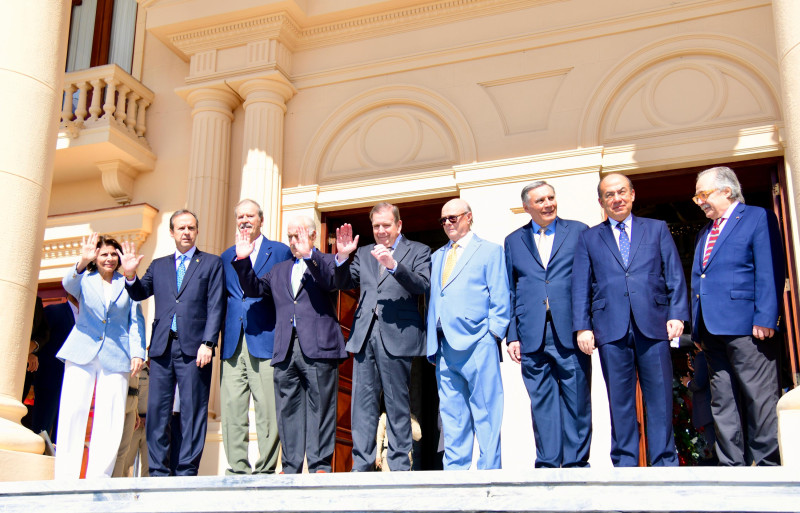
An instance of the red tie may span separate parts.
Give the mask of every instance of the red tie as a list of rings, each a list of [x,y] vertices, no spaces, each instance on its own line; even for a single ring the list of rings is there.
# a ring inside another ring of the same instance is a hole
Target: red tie
[[[723,220],[722,218],[717,218],[714,222],[712,229],[708,237],[706,250],[704,254],[702,266],[705,267],[707,264],[709,258],[720,232],[720,225]]]

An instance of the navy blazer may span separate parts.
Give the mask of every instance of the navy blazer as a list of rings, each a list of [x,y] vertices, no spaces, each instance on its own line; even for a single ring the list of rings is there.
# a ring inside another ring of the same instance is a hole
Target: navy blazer
[[[238,347],[240,334],[243,328],[246,337],[248,352],[254,357],[262,359],[272,359],[274,346],[275,308],[271,297],[244,297],[238,276],[232,265],[236,257],[235,245],[222,252],[221,257],[224,271],[227,296],[226,312],[222,340],[221,359],[231,358]],[[285,244],[270,240],[261,235],[261,244],[254,268],[255,274],[260,277],[270,271],[275,264],[292,258],[291,250]]]
[[[346,359],[343,335],[337,319],[336,311],[334,275],[334,256],[313,250],[311,258],[306,259],[307,269],[303,275],[297,297],[294,296],[291,285],[291,276],[294,259],[277,263],[269,272],[260,278],[256,277],[249,258],[233,261],[232,266],[238,275],[244,296],[251,297],[271,296],[274,302],[276,311],[276,320],[274,338],[274,351],[270,365],[275,366],[287,358],[295,323],[298,339],[303,355],[313,359]],[[328,268],[323,272],[318,271],[320,266]]]
[[[177,314],[177,326],[178,340],[182,352],[188,356],[195,356],[200,345],[206,341],[217,343],[224,315],[224,279],[222,263],[218,256],[196,250],[182,282],[180,291],[177,290],[177,278],[174,252],[153,261],[142,278],[136,280],[130,285],[126,285],[131,298],[140,302],[153,295],[155,300],[155,314],[153,322],[149,353],[150,357],[159,357],[165,353],[173,316]]]
[[[578,221],[565,220],[557,217],[555,221],[555,232],[549,262],[545,270],[536,246],[531,222],[511,233],[505,240],[505,257],[511,292],[512,311],[507,340],[520,341],[521,353],[537,352],[542,346],[546,319],[546,297],[550,302],[550,309],[557,340],[566,348],[576,350],[577,346],[572,327],[572,303],[571,296],[573,257],[580,234],[589,227]]]
[[[430,247],[401,236],[393,253],[397,266],[393,273],[386,272],[379,277],[380,263],[370,254],[376,244],[365,245],[357,249],[355,257],[335,269],[337,288],[344,290],[360,287],[360,296],[346,350],[354,354],[360,352],[367,340],[373,320],[373,312],[378,313],[376,321],[379,325],[386,351],[393,356],[403,357],[424,356],[426,352],[425,323],[419,311],[419,297],[428,293],[430,286]]]
[[[781,237],[775,214],[764,209],[739,203],[726,223],[715,244],[705,268],[702,264],[705,242],[713,223],[709,222],[697,236],[692,273],[693,340],[699,340],[697,331],[698,315],[702,308],[703,320],[708,331],[716,335],[750,335],[754,325],[775,329],[779,328],[781,297],[784,286],[784,275],[785,265]]]
[[[627,334],[631,314],[643,336],[657,340],[667,340],[666,322],[671,319],[689,320],[689,312],[686,283],[677,249],[665,221],[632,216],[631,244],[628,267],[624,266],[609,219],[581,233],[575,252],[572,283],[573,331],[593,330],[596,344],[600,345],[618,340]]]

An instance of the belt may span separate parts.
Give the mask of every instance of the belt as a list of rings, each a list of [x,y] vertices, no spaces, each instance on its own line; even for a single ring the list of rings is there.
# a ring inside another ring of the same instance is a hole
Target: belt
[[[169,335],[169,340],[174,340],[178,339],[178,335],[176,331],[170,330]]]
[[[127,395],[130,396],[138,396],[139,394],[139,390],[136,388],[130,387],[129,386]]]

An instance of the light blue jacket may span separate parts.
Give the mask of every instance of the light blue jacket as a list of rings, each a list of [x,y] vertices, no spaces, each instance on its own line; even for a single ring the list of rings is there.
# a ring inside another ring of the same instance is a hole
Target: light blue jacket
[[[451,245],[447,244],[433,253],[427,329],[427,355],[432,358],[438,350],[437,323],[441,322],[441,328],[449,344],[456,350],[466,350],[478,343],[496,343],[496,339],[505,338],[511,315],[510,293],[503,250],[499,245],[484,240],[474,235],[458,260],[446,283],[442,287],[441,278],[446,255]]]
[[[89,364],[97,355],[103,369],[110,372],[129,372],[132,357],[145,358],[144,320],[139,303],[131,300],[125,288],[125,278],[115,271],[112,281],[112,298],[107,308],[103,288],[102,278],[97,271],[78,273],[75,265],[61,282],[65,290],[79,300],[79,310],[75,326],[67,338],[57,355],[60,359],[82,365]]]

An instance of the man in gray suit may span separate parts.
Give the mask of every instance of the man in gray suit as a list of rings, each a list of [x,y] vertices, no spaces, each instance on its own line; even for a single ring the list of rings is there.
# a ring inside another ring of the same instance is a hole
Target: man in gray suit
[[[360,287],[360,296],[346,350],[354,354],[351,417],[353,445],[353,471],[373,471],[376,458],[376,433],[380,415],[380,393],[383,389],[387,415],[388,453],[389,468],[393,471],[411,470],[410,453],[412,445],[409,398],[409,379],[413,356],[425,356],[425,327],[418,309],[419,298],[428,292],[430,284],[430,250],[426,245],[401,237],[402,221],[397,207],[386,202],[375,205],[370,214],[375,244],[358,248],[358,235],[353,239],[351,226],[347,223],[337,230],[337,265],[335,272],[337,288],[345,290]],[[351,262],[348,257],[355,251],[355,257]]]

